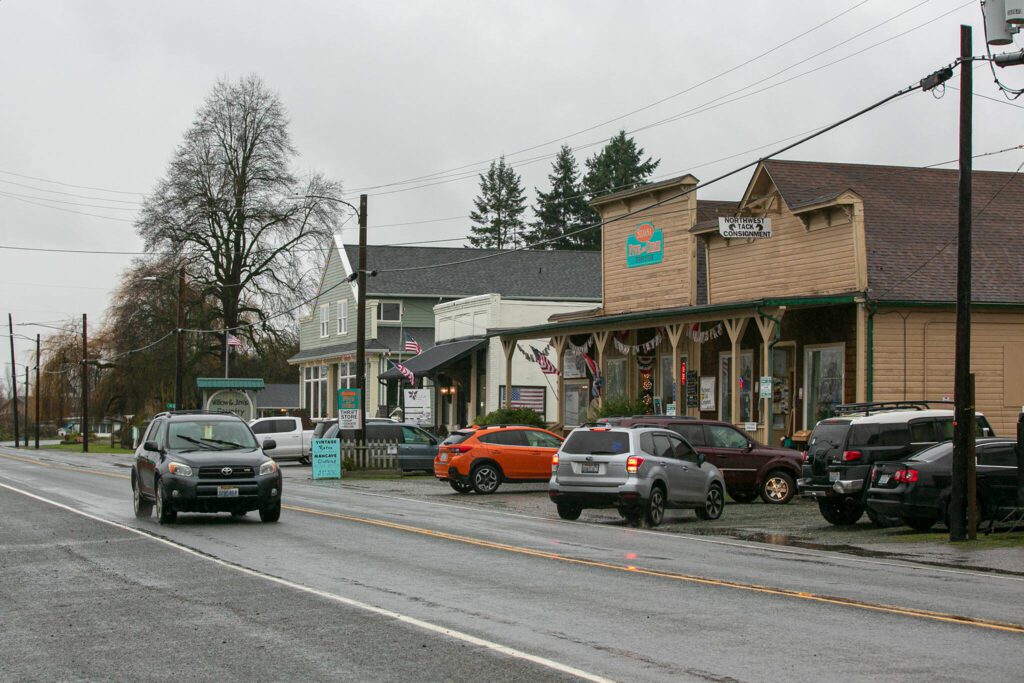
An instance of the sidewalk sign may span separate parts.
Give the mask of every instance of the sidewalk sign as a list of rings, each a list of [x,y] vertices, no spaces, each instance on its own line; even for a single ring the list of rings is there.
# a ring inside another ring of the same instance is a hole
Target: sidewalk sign
[[[341,479],[341,466],[340,439],[312,439],[312,471],[314,480],[323,479]]]

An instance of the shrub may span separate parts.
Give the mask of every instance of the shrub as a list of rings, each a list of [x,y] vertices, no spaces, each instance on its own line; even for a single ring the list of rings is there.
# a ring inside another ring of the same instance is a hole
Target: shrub
[[[485,425],[502,424],[524,424],[543,428],[545,424],[542,416],[532,409],[526,408],[502,408],[477,418],[475,423],[481,426]]]
[[[622,396],[616,396],[614,397],[606,397],[602,403],[602,405],[591,410],[592,419],[598,419],[604,417],[624,416],[625,417],[636,415],[647,414],[649,410],[648,406],[640,399],[632,399]]]

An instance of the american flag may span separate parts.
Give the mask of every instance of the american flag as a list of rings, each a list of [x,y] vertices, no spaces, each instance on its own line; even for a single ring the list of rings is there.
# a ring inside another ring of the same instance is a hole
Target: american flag
[[[423,351],[420,345],[407,331],[404,336],[404,342],[403,351],[415,354],[419,354]]]
[[[226,333],[226,343],[228,347],[241,347],[242,343],[239,338],[229,333]]]
[[[511,408],[528,408],[533,410],[543,416],[545,411],[545,387],[513,386],[511,390]],[[500,389],[499,405],[504,406],[504,398],[505,388],[503,385]]]
[[[536,361],[540,367],[542,373],[559,375],[559,371],[544,354],[535,347],[531,346]]]
[[[413,372],[403,364],[394,361],[390,361],[395,368],[411,383],[414,384],[415,382],[415,376]]]

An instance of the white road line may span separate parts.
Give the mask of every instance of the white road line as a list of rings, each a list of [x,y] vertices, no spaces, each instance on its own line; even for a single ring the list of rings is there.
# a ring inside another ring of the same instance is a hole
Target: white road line
[[[526,661],[585,680],[597,683],[614,683],[610,679],[564,664],[519,650],[413,617],[293,582],[248,568],[229,563],[223,560],[203,554],[181,544],[114,521],[99,517],[21,489],[0,482],[0,487],[84,517],[143,537],[235,571],[354,608],[369,612],[499,653],[507,656]]]

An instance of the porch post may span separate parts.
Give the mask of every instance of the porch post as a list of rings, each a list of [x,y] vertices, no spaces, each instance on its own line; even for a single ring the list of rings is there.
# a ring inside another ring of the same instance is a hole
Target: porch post
[[[683,323],[671,324],[665,326],[671,347],[672,363],[672,376],[671,380],[674,386],[675,404],[676,415],[681,416],[686,415],[685,390],[680,379],[680,353],[679,344],[685,327]]]
[[[507,409],[511,409],[511,389],[512,367],[512,357],[516,344],[516,340],[502,337],[501,341],[505,359],[505,398],[503,407]]]
[[[856,320],[855,387],[855,402],[863,402],[867,400],[867,330],[868,324],[866,303],[862,301],[856,304]]]
[[[607,342],[610,337],[610,331],[602,331],[594,333],[596,352],[597,357],[596,360],[600,375],[602,378],[606,376],[604,359]],[[597,403],[599,407],[603,404],[603,391],[598,394]]]
[[[475,424],[477,415],[478,397],[478,353],[475,349],[471,354],[470,384],[469,393],[470,406],[467,415],[467,420],[469,424]]]
[[[771,353],[770,340],[774,336],[776,324],[774,321],[759,315],[755,320],[762,338],[762,355],[760,376],[771,376]],[[760,439],[770,447],[772,443],[766,443],[770,440],[771,424],[772,397],[764,399],[758,399],[759,411],[763,426],[758,430]],[[758,392],[760,383],[759,378],[755,386]]]
[[[556,404],[556,418],[555,427],[558,429],[564,429],[564,422],[563,424],[564,412],[563,408],[565,396],[564,369],[564,353],[566,346],[567,337],[563,336],[556,336],[551,339],[551,344],[556,355],[556,359],[558,372]]]
[[[730,389],[731,403],[730,410],[732,423],[737,425],[740,412],[740,394],[738,387],[740,356],[740,343],[750,318],[725,319],[724,323],[731,342],[730,381],[731,385]]]

